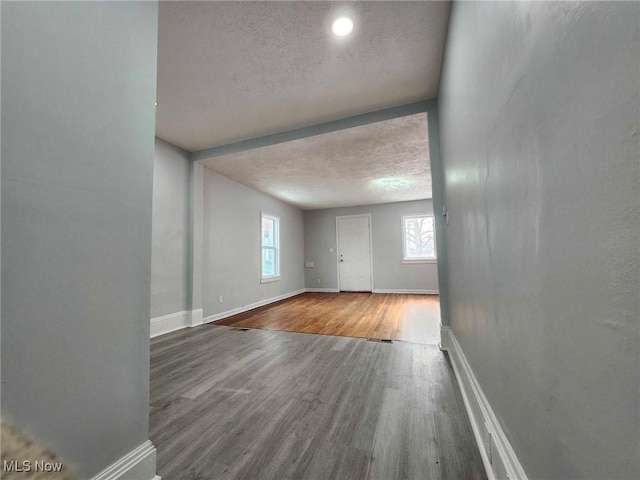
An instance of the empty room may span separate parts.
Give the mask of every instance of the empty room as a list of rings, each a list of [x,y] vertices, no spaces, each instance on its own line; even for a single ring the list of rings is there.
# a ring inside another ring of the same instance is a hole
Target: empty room
[[[439,479],[638,480],[640,470],[640,4],[632,2],[297,1],[289,2],[39,2],[1,1],[0,259],[2,478],[69,480]]]

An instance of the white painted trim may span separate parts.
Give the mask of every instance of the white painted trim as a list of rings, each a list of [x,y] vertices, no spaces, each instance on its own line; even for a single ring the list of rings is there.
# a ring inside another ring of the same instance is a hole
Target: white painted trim
[[[278,281],[282,280],[281,279],[281,278],[278,274],[278,276],[265,277],[261,277],[260,283],[268,283]]]
[[[371,213],[365,213],[363,214],[357,214],[336,216],[336,251],[337,279],[338,291],[340,291],[340,252],[339,229],[339,219],[354,218],[368,218],[369,243],[370,273],[372,292],[375,288],[374,277],[373,254],[372,229],[372,218]]]
[[[415,264],[437,264],[437,259],[425,259],[421,260],[402,260],[401,263],[404,264],[408,265]]]
[[[156,450],[151,441],[147,441],[106,468],[96,475],[90,480],[160,480],[160,477],[156,475]]]
[[[336,288],[305,288],[305,292],[318,292],[333,293],[337,293],[340,291]]]
[[[306,289],[300,289],[289,293],[274,297],[257,302],[213,315],[204,318],[203,323],[210,323],[219,320],[251,310],[282,300],[304,293]]]
[[[190,314],[190,322],[189,327],[194,327],[200,325],[204,323],[203,319],[204,313],[203,315],[203,310],[201,307],[200,309],[196,309],[191,311]]]
[[[439,294],[438,290],[431,290],[409,289],[374,289],[371,293],[388,294]]]
[[[445,325],[440,324],[440,343],[439,345],[441,350],[450,352],[452,349],[452,345],[450,339],[451,338],[450,327]]]
[[[185,328],[190,325],[190,313],[187,311],[183,311],[154,318],[150,320],[150,336],[151,338]]]
[[[503,430],[495,414],[473,372],[452,330],[446,326],[441,326],[442,343],[441,348],[447,350],[463,397],[464,402],[489,480],[505,479],[514,480],[528,480],[527,476]]]

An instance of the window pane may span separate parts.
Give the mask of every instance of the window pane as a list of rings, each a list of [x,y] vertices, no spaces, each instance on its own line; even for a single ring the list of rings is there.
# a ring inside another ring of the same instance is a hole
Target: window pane
[[[263,217],[262,220],[262,246],[269,246],[273,247],[275,238],[274,231],[274,220],[269,218]]]
[[[278,273],[276,271],[275,252],[272,248],[262,248],[262,276],[274,276]]]
[[[428,216],[422,217],[413,217],[405,218],[404,226],[405,230],[405,254],[407,259],[416,259],[435,258],[434,226],[433,221],[433,217]]]
[[[278,236],[279,225],[279,221],[278,217],[263,214],[261,218],[261,243],[262,247],[261,264],[261,273],[262,277],[279,277],[279,240]]]

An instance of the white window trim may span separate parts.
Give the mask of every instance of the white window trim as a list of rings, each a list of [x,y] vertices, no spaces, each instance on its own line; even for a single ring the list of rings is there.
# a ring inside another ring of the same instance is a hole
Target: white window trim
[[[433,213],[423,213],[419,214],[402,215],[401,218],[402,247],[402,264],[433,264],[437,263],[437,249],[436,242],[435,221],[435,217]],[[405,219],[410,218],[416,218],[418,217],[432,217],[434,229],[433,233],[434,237],[434,258],[429,258],[413,259],[407,258],[406,251],[406,240]]]
[[[281,279],[280,275],[275,276],[261,277],[261,279],[260,283],[268,283],[278,281],[282,280]]]
[[[280,217],[274,214],[262,210],[260,214],[259,233],[259,245],[260,249],[259,253],[260,263],[259,261],[260,269],[260,283],[266,283],[278,281],[281,279],[280,264]],[[270,276],[262,276],[262,264],[263,260],[262,255],[263,250],[262,239],[262,221],[264,217],[275,220],[274,224],[276,228],[275,237],[276,243],[275,247],[276,269],[277,274]]]

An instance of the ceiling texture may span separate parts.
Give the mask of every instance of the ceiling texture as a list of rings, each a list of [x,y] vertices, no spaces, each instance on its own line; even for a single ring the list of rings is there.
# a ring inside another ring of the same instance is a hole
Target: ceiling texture
[[[431,198],[431,180],[428,147],[426,112],[369,124],[250,150],[215,157],[204,161],[204,165],[217,173],[305,210],[312,209],[383,203]]]
[[[160,2],[159,12],[157,136],[191,152],[434,98],[437,94],[450,6],[449,2]],[[431,197],[431,188],[417,197],[413,185],[430,185],[428,151],[420,152],[427,168],[416,168],[419,160],[417,130],[422,132],[421,144],[426,145],[425,118],[422,114],[422,124],[413,116],[364,126],[209,159],[203,162],[210,168],[232,179],[304,208],[386,202]],[[403,176],[411,184],[411,188],[393,191],[384,198],[372,196],[364,177],[369,178],[372,163],[381,178]],[[354,20],[354,30],[348,37],[335,37],[331,31],[332,21],[345,14]],[[360,196],[353,192],[353,181],[362,177]],[[315,189],[304,177],[316,178]],[[332,189],[332,203],[325,193]],[[350,188],[343,192],[342,182]]]

